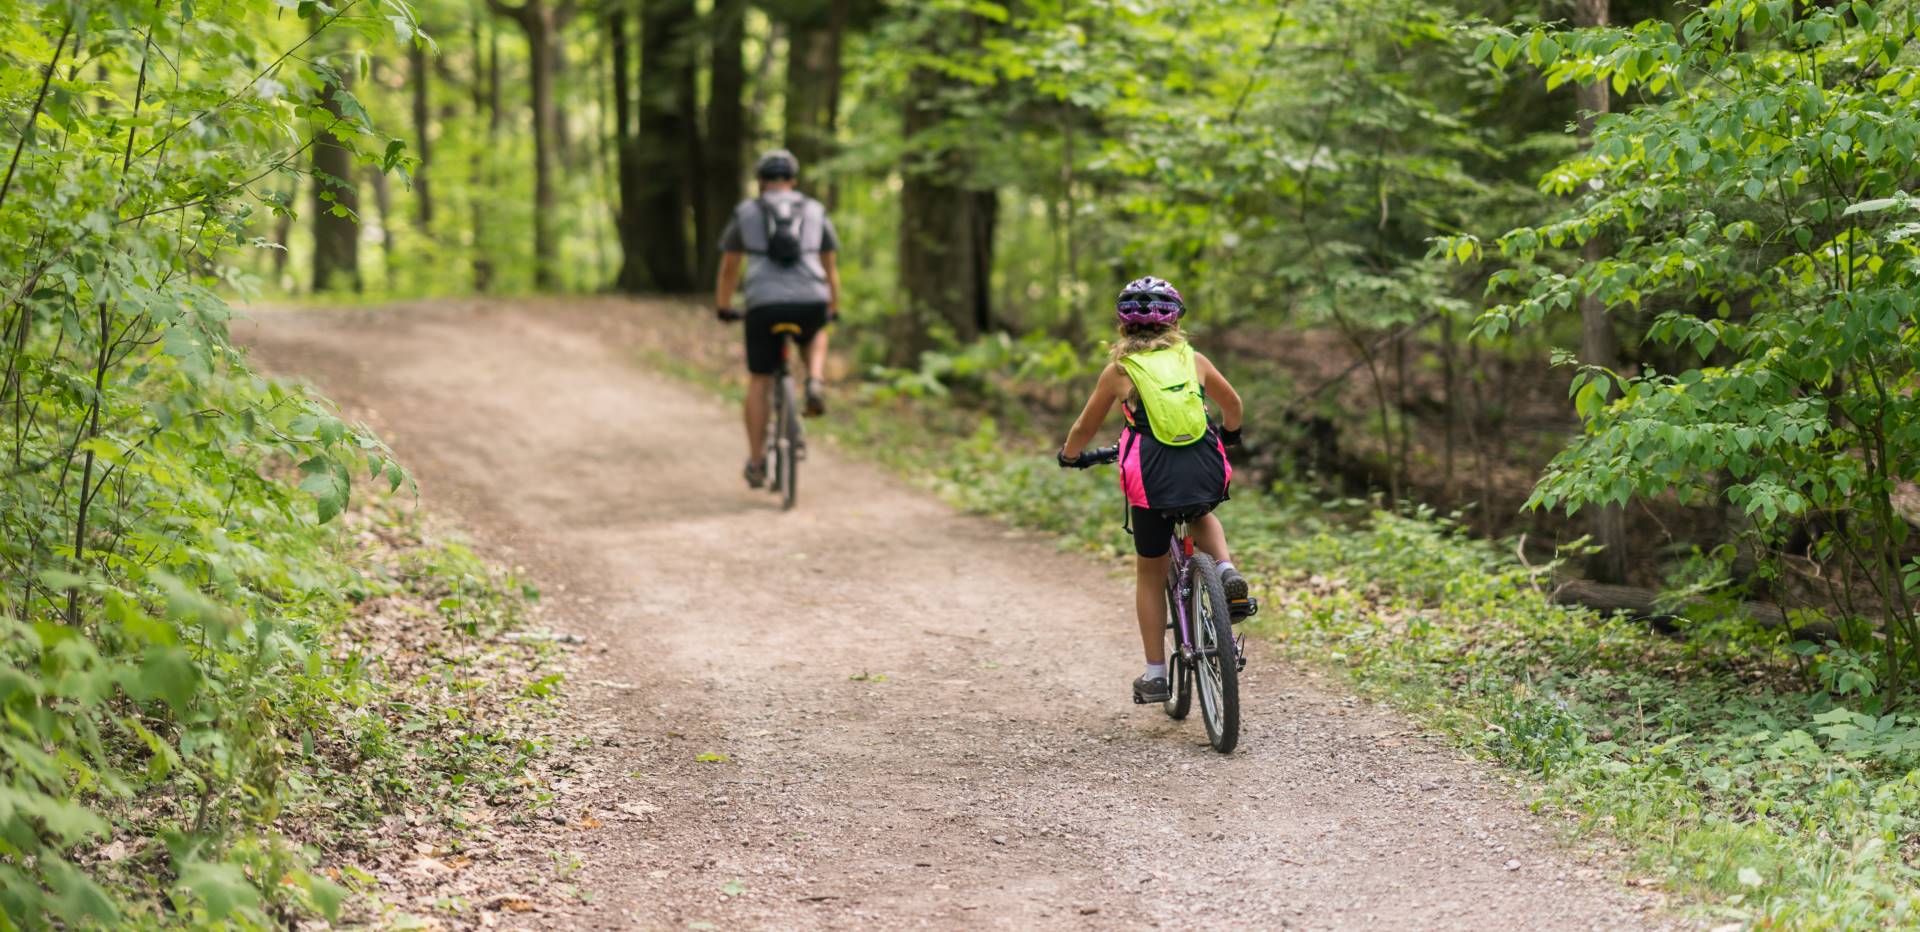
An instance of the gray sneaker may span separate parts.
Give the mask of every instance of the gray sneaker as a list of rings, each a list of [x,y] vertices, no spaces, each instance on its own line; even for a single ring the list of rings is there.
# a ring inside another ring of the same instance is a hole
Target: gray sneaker
[[[1249,597],[1249,584],[1236,568],[1228,568],[1221,573],[1221,579],[1228,606],[1231,619],[1236,622],[1257,612],[1257,603]]]
[[[1148,704],[1166,702],[1172,697],[1169,681],[1165,676],[1149,679],[1144,675],[1133,681],[1133,699],[1136,704]]]
[[[767,476],[767,465],[764,460],[758,461],[749,460],[743,471],[744,478],[750,488],[759,489],[765,487]]]

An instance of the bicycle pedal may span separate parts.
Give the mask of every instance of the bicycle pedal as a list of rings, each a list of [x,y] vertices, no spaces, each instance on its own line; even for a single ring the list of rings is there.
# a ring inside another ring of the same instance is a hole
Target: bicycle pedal
[[[1247,599],[1235,602],[1229,602],[1229,615],[1234,622],[1257,615],[1259,608],[1258,598],[1248,597]]]

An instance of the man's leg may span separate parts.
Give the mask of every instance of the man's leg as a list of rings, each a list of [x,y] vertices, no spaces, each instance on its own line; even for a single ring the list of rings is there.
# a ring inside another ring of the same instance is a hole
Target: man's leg
[[[806,360],[807,376],[805,387],[805,414],[809,417],[817,417],[825,413],[826,408],[824,394],[825,371],[828,352],[828,325],[825,320],[826,310],[823,306],[819,311],[821,320],[804,347]]]
[[[766,430],[770,407],[770,397],[773,375],[751,374],[744,406],[746,431],[749,448],[749,462],[764,463]]]
[[[814,335],[807,347],[807,358],[809,377],[817,382],[824,383],[829,341],[828,327],[823,326]]]

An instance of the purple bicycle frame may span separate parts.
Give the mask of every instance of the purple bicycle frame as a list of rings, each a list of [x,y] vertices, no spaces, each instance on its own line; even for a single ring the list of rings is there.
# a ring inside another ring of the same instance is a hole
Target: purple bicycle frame
[[[1191,556],[1193,549],[1193,541],[1186,521],[1181,521],[1174,524],[1168,576],[1173,603],[1170,609],[1173,615],[1177,632],[1178,647],[1183,659],[1191,659],[1196,652],[1187,607],[1191,582]]]

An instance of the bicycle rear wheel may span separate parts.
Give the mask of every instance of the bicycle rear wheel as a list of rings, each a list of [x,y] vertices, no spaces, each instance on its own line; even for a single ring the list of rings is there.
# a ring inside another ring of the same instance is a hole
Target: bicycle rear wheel
[[[783,465],[783,472],[778,490],[782,496],[782,510],[791,510],[796,502],[799,459],[798,452],[800,432],[799,419],[791,375],[782,375],[777,384],[778,402],[776,409],[777,444],[781,446],[781,461]]]
[[[1184,720],[1190,712],[1193,689],[1193,671],[1182,659],[1176,608],[1180,598],[1170,579],[1166,591],[1167,624],[1164,637],[1170,689],[1170,698],[1162,705],[1166,713],[1173,720]]]
[[[782,494],[787,472],[785,449],[781,441],[783,436],[781,411],[784,405],[784,394],[783,377],[777,375],[768,392],[769,409],[765,433],[764,450],[767,467],[767,480],[766,489],[776,494]]]
[[[1191,559],[1192,591],[1189,607],[1196,652],[1194,677],[1197,682],[1205,725],[1212,748],[1222,754],[1231,752],[1238,743],[1240,728],[1240,708],[1237,679],[1238,668],[1236,643],[1233,636],[1227,600],[1217,567],[1210,555],[1196,552]]]

